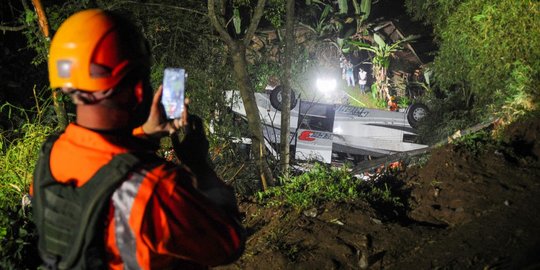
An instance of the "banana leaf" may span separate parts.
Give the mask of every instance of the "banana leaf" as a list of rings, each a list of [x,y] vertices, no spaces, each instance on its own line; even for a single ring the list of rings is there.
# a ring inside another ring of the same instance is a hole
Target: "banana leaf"
[[[238,9],[239,8],[235,8],[233,12],[233,22],[235,29],[236,34],[240,34],[241,32],[241,20],[240,13]]]

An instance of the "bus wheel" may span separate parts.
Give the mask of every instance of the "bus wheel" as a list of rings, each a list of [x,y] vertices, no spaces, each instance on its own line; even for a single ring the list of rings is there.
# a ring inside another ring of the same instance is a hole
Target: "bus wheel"
[[[282,86],[277,86],[271,91],[270,96],[270,102],[273,108],[274,108],[281,111],[282,97],[281,95],[283,88]],[[292,109],[297,106],[298,101],[294,92],[295,91],[291,91],[291,95],[290,99],[291,103],[291,109]]]
[[[407,120],[411,127],[416,128],[418,127],[418,123],[429,113],[429,110],[427,106],[423,104],[419,103],[415,103],[411,105],[410,105],[408,109],[407,110]]]

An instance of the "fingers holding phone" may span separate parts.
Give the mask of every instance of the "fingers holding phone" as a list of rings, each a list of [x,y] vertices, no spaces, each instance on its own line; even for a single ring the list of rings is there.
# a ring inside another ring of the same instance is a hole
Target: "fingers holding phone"
[[[180,68],[167,68],[164,70],[163,87],[163,93],[161,98],[161,102],[164,108],[167,119],[177,119],[181,118],[184,110],[185,83],[186,75],[185,70]]]
[[[167,119],[172,120],[172,125],[175,130],[179,129],[187,123],[187,109],[185,97],[185,84],[187,76],[185,69],[179,68],[167,68],[164,70],[163,87],[163,92],[161,100]]]
[[[144,133],[150,136],[158,136],[173,133],[187,124],[187,118],[188,114],[187,105],[188,100],[185,97],[185,82],[187,75],[184,69],[176,68],[165,68],[163,83],[154,94],[152,105],[149,117],[143,127]]]

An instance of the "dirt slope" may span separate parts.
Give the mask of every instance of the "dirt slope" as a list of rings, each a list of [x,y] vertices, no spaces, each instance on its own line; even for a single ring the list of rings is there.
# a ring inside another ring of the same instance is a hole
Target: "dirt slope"
[[[360,201],[350,204],[327,204],[303,213],[296,213],[289,210],[276,208],[262,208],[254,203],[244,202],[242,208],[246,215],[245,224],[250,231],[245,254],[234,264],[218,269],[540,269],[540,166],[540,145],[537,141],[540,131],[540,119],[510,126],[505,135],[506,142],[497,146],[489,144],[448,145],[432,152],[429,161],[421,167],[410,168],[400,175],[403,193],[409,195],[409,210],[402,215],[378,211],[366,202]]]

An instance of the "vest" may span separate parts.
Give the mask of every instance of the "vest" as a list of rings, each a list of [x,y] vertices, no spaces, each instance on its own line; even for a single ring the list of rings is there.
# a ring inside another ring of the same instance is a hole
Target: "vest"
[[[147,153],[128,153],[116,155],[109,163],[100,168],[90,180],[82,186],[77,188],[73,185],[57,182],[51,175],[49,164],[52,146],[59,136],[51,135],[42,146],[34,173],[34,195],[32,199],[33,211],[33,218],[39,235],[38,246],[40,255],[46,269],[106,269],[107,265],[104,238],[104,233],[111,197],[114,192],[126,178],[128,173],[134,170],[137,166],[145,163],[150,160],[158,160],[157,156]]]

